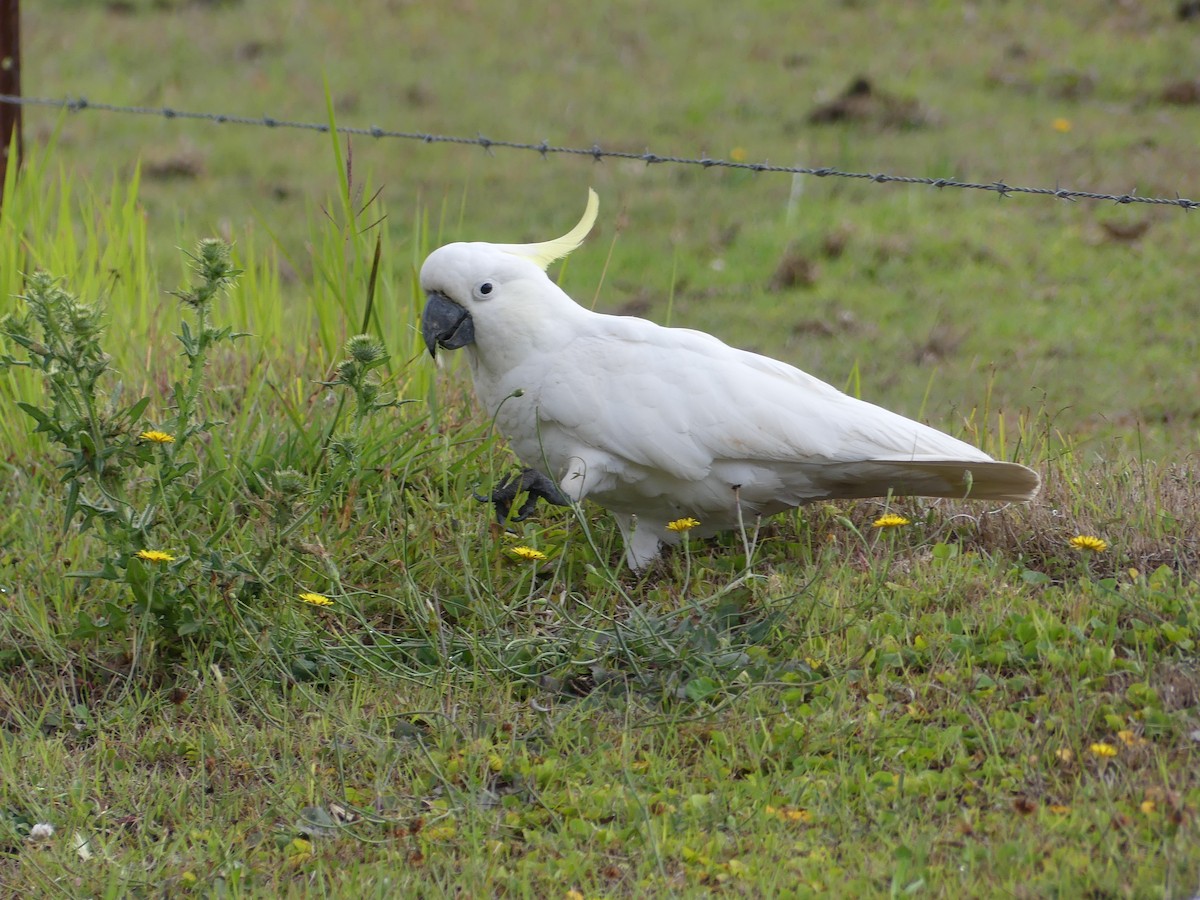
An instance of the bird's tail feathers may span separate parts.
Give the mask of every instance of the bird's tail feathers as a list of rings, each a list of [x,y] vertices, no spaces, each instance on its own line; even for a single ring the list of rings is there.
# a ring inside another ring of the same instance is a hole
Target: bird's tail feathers
[[[1000,461],[920,460],[868,460],[830,464],[824,467],[819,483],[828,491],[827,498],[857,499],[886,496],[915,496],[1004,501],[1028,501],[1038,494],[1041,480],[1038,472],[1019,464]]]

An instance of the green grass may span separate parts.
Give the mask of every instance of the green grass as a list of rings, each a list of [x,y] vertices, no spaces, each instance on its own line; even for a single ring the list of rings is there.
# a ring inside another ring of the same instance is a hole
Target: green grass
[[[1194,217],[1164,210],[608,162],[415,144],[149,119],[27,111],[28,165],[0,215],[0,315],[20,310],[37,268],[106,313],[96,424],[64,439],[97,442],[107,468],[62,451],[14,404],[47,405],[46,380],[21,367],[0,374],[0,886],[11,895],[128,896],[746,895],[1191,897],[1197,890],[1200,720],[1200,504]],[[627,3],[547,10],[532,26],[523,4],[316,6],[134,2],[119,6],[59,1],[25,9],[26,93],[324,121],[326,82],[338,122],[537,141],[840,166],[850,169],[1197,197],[1193,112],[1156,99],[1200,37],[1163,9],[1080,2],[1053,7],[835,3],[800,17],[792,4],[692,8]],[[429,365],[414,325],[421,298],[412,277],[428,249],[450,239],[540,240],[575,222],[590,183],[602,194],[598,234],[561,269],[562,283],[580,302],[712,331],[1040,469],[1046,489],[1032,505],[998,508],[951,502],[825,504],[774,519],[755,534],[690,543],[641,580],[619,569],[620,538],[602,510],[545,511],[508,538],[471,497],[514,465],[470,403],[464,374]],[[167,292],[195,282],[183,254],[212,233],[230,239],[241,276],[205,320],[249,336],[206,347],[196,415],[178,412],[190,373],[177,336],[196,311]],[[806,112],[861,73],[935,114],[927,128],[805,125]],[[414,403],[373,409],[341,368],[347,338],[365,330],[386,347],[378,391]],[[148,517],[67,516],[72,476],[84,499],[111,496]],[[104,411],[120,384],[119,409],[147,396],[143,417],[129,423]],[[772,275],[786,258],[812,283],[772,288]],[[150,448],[136,434],[150,426],[194,434]],[[885,507],[912,520],[894,531],[872,527]],[[1105,224],[1148,226],[1134,241],[1111,237]],[[1074,550],[1076,535],[1103,537],[1104,552]],[[517,542],[545,552],[544,563],[518,561]],[[170,565],[138,560],[144,547],[172,553]],[[301,603],[302,591],[330,597],[328,608]]]

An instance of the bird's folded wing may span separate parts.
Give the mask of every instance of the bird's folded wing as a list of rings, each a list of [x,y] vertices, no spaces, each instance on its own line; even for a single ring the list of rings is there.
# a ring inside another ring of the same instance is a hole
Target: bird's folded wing
[[[907,418],[849,396],[803,372],[781,362],[732,348],[705,333],[660,327],[641,319],[596,316],[597,327],[541,363],[546,367],[538,393],[539,420],[560,426],[585,445],[635,465],[656,469],[683,479],[704,478],[715,460],[744,460],[823,464],[879,459],[894,461],[985,461],[991,458],[970,445]]]

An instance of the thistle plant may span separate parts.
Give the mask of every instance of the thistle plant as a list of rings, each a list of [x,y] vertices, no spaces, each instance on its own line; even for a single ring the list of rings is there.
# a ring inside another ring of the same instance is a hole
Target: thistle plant
[[[188,254],[197,280],[193,286],[173,293],[195,315],[195,330],[183,319],[177,338],[182,345],[189,372],[187,382],[174,385],[176,441],[181,445],[194,435],[208,430],[212,423],[196,420],[197,404],[202,388],[209,351],[218,343],[243,337],[245,333],[236,333],[228,326],[218,328],[211,324],[212,303],[234,284],[241,272],[233,266],[229,245],[217,239],[201,239],[194,254]]]
[[[387,364],[389,357],[382,342],[367,334],[359,334],[348,339],[343,348],[345,356],[334,369],[332,379],[318,383],[332,389],[343,389],[326,445],[333,463],[312,503],[280,534],[285,539],[304,523],[311,514],[339,490],[345,489],[348,502],[354,498],[363,469],[368,419],[382,410],[412,402],[398,399],[395,394],[385,390],[376,370]],[[353,398],[353,407],[350,423],[339,428],[347,395]],[[345,523],[348,519],[348,505],[340,518]]]
[[[388,356],[382,343],[369,335],[362,334],[349,338],[344,347],[345,357],[334,370],[334,379],[321,383],[332,388],[348,388],[354,399],[353,415],[350,426],[341,432],[330,441],[330,450],[337,456],[352,462],[360,461],[361,440],[360,436],[367,419],[374,413],[386,408],[401,405],[401,401],[383,389],[376,370],[386,364]]]
[[[382,343],[369,335],[356,335],[347,341],[343,351],[347,355],[335,368],[333,378],[327,382],[319,382],[329,388],[346,388],[354,398],[354,414],[349,426],[331,435],[328,448],[337,462],[333,482],[351,473],[358,474],[362,468],[362,434],[366,433],[367,420],[381,409],[401,406],[409,401],[397,400],[396,396],[384,390],[376,369],[388,363],[388,354]],[[341,418],[342,404],[347,401],[343,394],[333,423],[335,430]]]
[[[110,356],[102,350],[103,308],[70,295],[51,275],[40,271],[29,278],[23,311],[6,316],[0,324],[0,331],[28,353],[25,361],[6,354],[0,358],[0,366],[27,366],[43,374],[48,398],[42,406],[21,402],[16,405],[36,422],[35,433],[43,433],[65,453],[63,480],[68,489],[63,528],[80,512],[84,530],[99,521],[108,534],[124,533],[130,537],[144,533],[147,523],[125,494],[123,472],[152,462],[152,449],[139,441],[136,428],[150,401],[144,397],[127,406],[121,406],[122,387],[118,383],[107,397],[100,386],[109,369]]]
[[[204,504],[193,483],[197,463],[183,450],[190,438],[211,428],[213,423],[197,417],[205,367],[213,345],[241,336],[210,324],[212,302],[237,278],[228,246],[218,240],[202,240],[192,258],[196,282],[175,294],[194,315],[194,327],[184,320],[178,335],[187,364],[188,377],[173,387],[174,412],[161,427],[141,427],[151,401],[146,396],[124,405],[122,383],[112,383],[111,357],[103,350],[104,310],[98,302],[88,302],[73,295],[52,275],[41,271],[29,277],[21,310],[0,320],[0,331],[25,352],[25,360],[6,354],[0,357],[0,367],[23,366],[42,374],[47,393],[42,404],[18,403],[35,422],[35,432],[46,434],[62,453],[62,481],[66,487],[63,530],[77,520],[81,532],[94,529],[103,545],[97,569],[67,573],[73,577],[109,581],[126,586],[133,603],[108,602],[102,614],[89,618],[81,614],[77,637],[122,629],[131,619],[138,623],[137,637],[170,644],[205,627],[204,594],[196,588],[203,575],[186,555],[166,549],[154,538],[165,508],[177,522],[187,504]],[[138,473],[149,466],[150,478]]]

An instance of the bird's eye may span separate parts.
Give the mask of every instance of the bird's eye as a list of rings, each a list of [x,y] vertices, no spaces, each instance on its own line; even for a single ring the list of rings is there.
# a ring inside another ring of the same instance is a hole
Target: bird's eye
[[[478,284],[475,289],[475,295],[477,299],[486,299],[493,295],[496,286],[490,281],[485,281]]]

